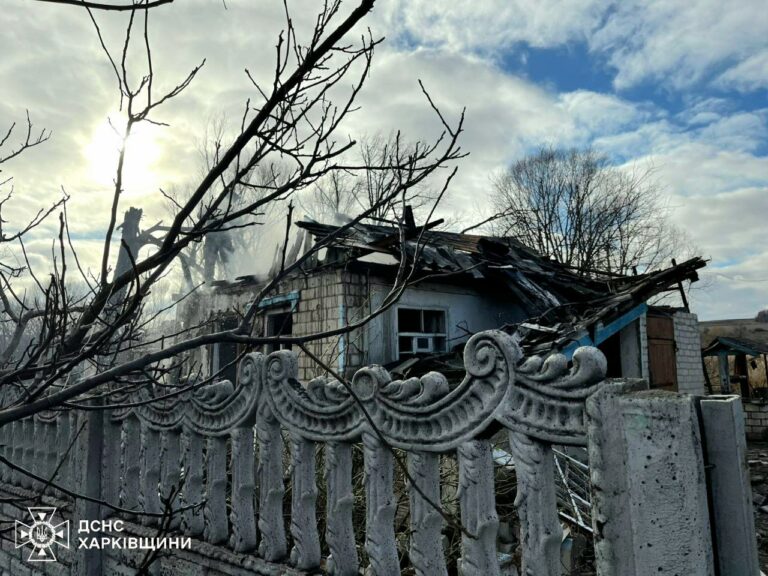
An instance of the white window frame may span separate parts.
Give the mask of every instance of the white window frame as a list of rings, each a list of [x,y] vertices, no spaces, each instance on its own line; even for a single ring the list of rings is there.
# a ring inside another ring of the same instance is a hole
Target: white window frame
[[[394,320],[395,326],[395,332],[394,349],[396,360],[400,360],[401,356],[400,347],[400,337],[409,337],[413,338],[413,350],[410,354],[428,353],[436,353],[447,352],[448,348],[448,328],[449,324],[448,309],[443,307],[425,306],[403,304],[395,308]],[[399,325],[399,314],[401,309],[412,310],[419,310],[422,314],[422,326],[423,324],[423,312],[427,311],[443,313],[444,322],[444,332],[401,332]],[[426,349],[418,349],[415,341],[419,338],[430,338],[430,346]],[[443,338],[445,342],[443,350],[435,350],[434,345],[435,338]]]

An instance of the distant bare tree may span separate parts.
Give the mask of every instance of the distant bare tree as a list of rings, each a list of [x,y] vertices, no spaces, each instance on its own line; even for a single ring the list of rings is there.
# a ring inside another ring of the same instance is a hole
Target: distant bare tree
[[[669,221],[669,209],[663,200],[651,169],[624,170],[611,164],[606,156],[589,149],[564,150],[544,146],[535,154],[518,161],[494,179],[492,197],[495,213],[487,222],[495,234],[511,236],[528,246],[566,265],[588,274],[597,271],[624,274],[634,271],[643,272],[670,261],[682,247],[683,235]]]
[[[399,196],[383,201],[393,185],[408,177],[401,168],[403,159],[412,153],[413,146],[401,143],[399,134],[393,134],[388,137],[377,134],[361,138],[358,146],[349,156],[350,165],[361,164],[384,168],[363,171],[339,170],[318,181],[310,192],[312,196],[301,204],[309,216],[319,221],[336,221],[339,217],[364,211],[370,212],[367,219],[374,222],[399,222],[403,216],[404,205],[410,206],[415,215],[428,211],[434,205],[439,192],[423,182],[403,190]]]
[[[266,239],[262,225],[275,221],[283,207],[281,202],[265,202],[258,212],[242,216],[236,226],[207,234],[201,241],[190,245],[178,256],[185,290],[210,283],[214,280],[226,278],[231,271],[231,263],[238,255],[249,254],[251,258],[259,250]],[[212,186],[219,191],[223,183],[234,178],[236,182],[230,192],[231,209],[237,210],[267,194],[284,173],[291,170],[288,163],[273,159],[268,165],[258,164],[245,179],[236,179],[234,164],[227,169],[224,177]],[[238,134],[232,132],[232,127],[226,116],[222,114],[209,119],[197,145],[200,162],[199,178],[203,178],[220,160],[221,153],[227,148],[227,143]],[[166,208],[171,219],[180,205],[187,201],[193,190],[173,188],[162,192],[167,200]]]

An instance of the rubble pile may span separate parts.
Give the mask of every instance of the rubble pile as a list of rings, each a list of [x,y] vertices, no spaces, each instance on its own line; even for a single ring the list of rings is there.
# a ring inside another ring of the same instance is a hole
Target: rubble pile
[[[768,443],[750,443],[748,450],[748,462],[752,487],[758,550],[761,568],[764,572],[768,572]]]

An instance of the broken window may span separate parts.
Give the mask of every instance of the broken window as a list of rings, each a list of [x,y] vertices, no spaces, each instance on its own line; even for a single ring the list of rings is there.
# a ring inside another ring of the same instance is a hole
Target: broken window
[[[445,310],[400,307],[397,311],[397,345],[398,359],[419,355],[445,352],[447,343],[446,324],[446,314]]]
[[[265,325],[265,337],[288,336],[292,335],[292,313],[289,311],[267,313]],[[263,351],[268,354],[277,350],[284,349],[291,349],[290,344],[266,344]]]

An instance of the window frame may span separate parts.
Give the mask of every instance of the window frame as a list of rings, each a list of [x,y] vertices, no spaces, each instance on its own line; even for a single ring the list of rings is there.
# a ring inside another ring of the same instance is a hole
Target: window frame
[[[291,331],[289,334],[281,333],[279,336],[293,336],[293,325],[294,321],[293,314],[294,311],[292,307],[276,307],[274,308],[265,310],[263,317],[263,337],[278,336],[277,334],[269,334],[270,317],[279,316],[289,316],[291,321]],[[280,350],[292,350],[292,345],[283,343],[275,345],[271,344],[264,344],[263,351],[266,354]]]
[[[222,365],[223,348],[225,347],[234,352],[234,359],[238,358],[241,352],[241,347],[238,343],[222,342],[216,342],[210,345],[208,362],[209,374],[211,377],[218,373],[217,381],[229,380],[235,385],[238,375],[238,363],[231,364],[225,368]],[[238,317],[234,314],[228,313],[220,316],[215,319],[212,325],[212,331],[222,331],[231,329],[237,326],[239,322]],[[224,366],[229,362],[223,362]]]
[[[449,320],[449,311],[446,307],[434,306],[422,306],[411,304],[403,304],[395,307],[394,316],[394,322],[395,326],[394,335],[394,355],[396,360],[401,360],[403,356],[416,357],[420,354],[427,354],[444,353],[448,351],[448,344],[449,336],[448,332]],[[421,328],[424,329],[424,312],[438,312],[442,314],[443,318],[443,332],[426,332],[400,331],[400,309],[410,310],[416,310],[420,312],[420,316]],[[401,355],[400,342],[400,337],[410,337],[413,339],[414,349],[410,352],[403,352]],[[419,350],[415,345],[415,339],[424,337],[430,338],[432,345],[432,350]],[[435,349],[434,344],[435,338],[443,338],[443,350]]]

